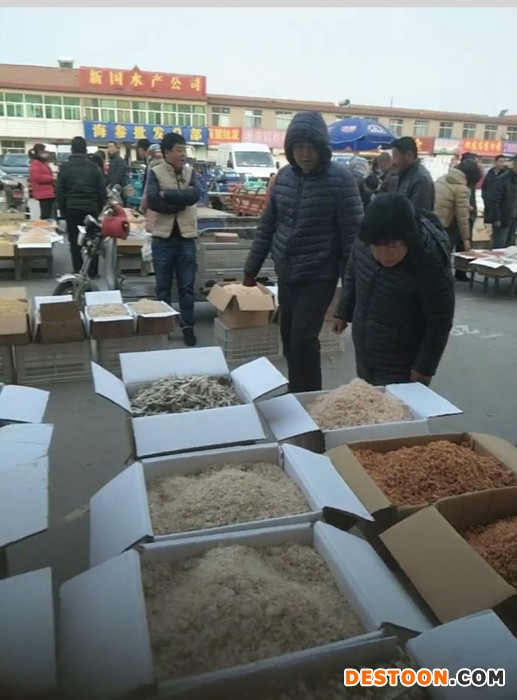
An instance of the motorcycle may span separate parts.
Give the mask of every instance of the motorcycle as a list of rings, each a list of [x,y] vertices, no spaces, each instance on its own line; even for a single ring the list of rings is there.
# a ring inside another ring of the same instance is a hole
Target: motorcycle
[[[109,290],[118,289],[119,283],[117,272],[117,250],[116,239],[126,239],[129,234],[130,228],[126,213],[122,205],[121,190],[118,185],[108,191],[108,200],[98,220],[89,214],[84,221],[84,226],[79,228],[78,244],[82,247],[83,264],[79,273],[68,273],[59,277],[57,286],[53,292],[53,296],[72,295],[74,299],[84,303],[84,296],[86,292],[99,291],[89,275],[93,261],[101,255],[105,261],[105,273],[106,283]]]

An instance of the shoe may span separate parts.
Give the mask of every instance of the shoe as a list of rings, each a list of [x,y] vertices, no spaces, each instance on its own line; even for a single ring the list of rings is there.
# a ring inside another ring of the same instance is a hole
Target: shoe
[[[193,347],[197,345],[197,340],[192,327],[187,327],[183,329],[184,344],[188,347]]]
[[[469,281],[469,279],[466,272],[462,271],[456,271],[454,276],[456,281],[467,282]]]

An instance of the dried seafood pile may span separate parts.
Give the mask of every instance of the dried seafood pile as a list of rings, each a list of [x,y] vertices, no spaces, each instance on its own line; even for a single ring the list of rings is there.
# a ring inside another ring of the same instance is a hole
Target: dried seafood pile
[[[412,415],[408,407],[396,397],[377,389],[360,379],[354,379],[349,383],[329,392],[323,396],[316,399],[307,407],[307,411],[321,430],[329,430],[341,428],[412,420]]]
[[[116,303],[109,304],[103,304],[87,306],[88,314],[91,319],[121,316],[129,316],[128,311],[124,304]]]
[[[517,516],[499,520],[487,526],[469,531],[464,536],[467,541],[507,583],[517,589]]]
[[[19,236],[19,234],[14,232],[0,231],[0,242],[9,243],[14,243],[18,240]]]
[[[241,296],[265,296],[261,290],[258,286],[250,287],[245,286],[239,283],[230,283],[223,286],[224,290],[233,294],[237,294],[237,293]]]
[[[128,305],[132,311],[138,315],[160,313],[165,313],[168,309],[164,306],[163,302],[147,299],[142,299],[137,302]]]
[[[191,376],[189,377],[173,377],[165,378],[137,392],[131,402],[134,417],[176,413],[241,405],[228,377]]]
[[[7,299],[0,299],[0,315],[13,314],[28,314],[28,302],[23,300]]]

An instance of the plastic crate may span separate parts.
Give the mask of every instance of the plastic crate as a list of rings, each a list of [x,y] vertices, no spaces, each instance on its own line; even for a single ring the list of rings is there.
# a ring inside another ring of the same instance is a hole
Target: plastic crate
[[[14,359],[17,383],[32,386],[49,383],[88,380],[91,376],[91,349],[90,342],[86,340],[76,342],[49,344],[35,343],[24,346],[18,346],[14,348]]]
[[[279,355],[280,351],[278,326],[274,324],[248,329],[229,329],[218,317],[214,321],[214,342],[223,349],[227,361],[232,362],[253,360],[259,357],[274,357]]]
[[[320,353],[325,355],[338,353],[344,351],[344,346],[342,343],[341,337],[332,332],[333,323],[332,319],[324,322],[322,329],[319,336],[320,346]]]
[[[95,341],[96,353],[96,359],[99,364],[106,369],[117,376],[121,377],[121,370],[119,358],[120,353],[139,352],[168,349],[170,348],[170,342],[167,334],[143,336],[135,335],[124,338],[103,339]]]
[[[4,346],[0,348],[0,383],[7,384],[11,384],[15,382],[15,377],[13,355],[12,346]]]

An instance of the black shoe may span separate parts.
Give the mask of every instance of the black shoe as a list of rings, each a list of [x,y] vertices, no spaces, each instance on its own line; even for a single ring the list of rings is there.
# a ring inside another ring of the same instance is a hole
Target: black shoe
[[[183,330],[184,344],[188,347],[193,347],[197,345],[197,340],[192,327],[185,327]]]
[[[463,271],[456,271],[454,276],[456,281],[466,282],[470,281],[469,280],[467,273]]]

